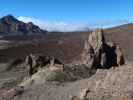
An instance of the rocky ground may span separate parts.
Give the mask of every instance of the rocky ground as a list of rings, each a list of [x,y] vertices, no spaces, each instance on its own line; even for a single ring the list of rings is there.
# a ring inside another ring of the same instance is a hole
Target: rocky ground
[[[80,98],[85,98],[82,100],[132,100],[133,98],[133,90],[132,86],[133,80],[133,74],[132,76],[133,70],[133,65],[131,62],[130,64],[126,64],[122,66],[114,68],[104,70],[102,69],[98,69],[96,73],[92,77],[75,81],[73,82],[60,83],[60,84],[57,82],[46,82],[39,84],[33,84],[26,87],[21,95],[17,95],[12,98],[11,100],[53,100],[54,97],[54,100],[70,100],[71,97],[76,96]]]
[[[81,60],[75,60],[71,63],[64,64],[64,63],[59,64],[60,60],[54,58],[54,63],[52,63],[54,57],[48,57],[44,55],[31,55],[31,54],[26,57],[31,57],[31,63],[33,64],[28,63],[22,59],[15,59],[17,60],[12,59],[5,63],[0,63],[0,100],[133,100],[133,90],[132,86],[133,80],[133,63],[126,60],[128,59],[124,59],[124,55],[121,49],[118,45],[111,42],[111,44],[106,41],[102,30],[98,30],[91,33],[87,41],[84,45],[84,49],[82,53],[79,53],[79,56],[81,56]],[[17,52],[11,49],[9,51]],[[29,72],[35,70],[31,73]],[[119,48],[118,50],[117,52],[117,48]],[[8,53],[11,54],[13,53]]]

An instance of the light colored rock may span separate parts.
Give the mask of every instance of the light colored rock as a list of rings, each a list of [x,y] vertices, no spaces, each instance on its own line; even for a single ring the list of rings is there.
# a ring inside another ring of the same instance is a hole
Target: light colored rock
[[[110,42],[106,42],[105,40],[104,33],[102,29],[98,29],[94,31],[90,33],[90,34],[87,41],[85,41],[84,47],[83,51],[81,55],[81,60],[82,64],[84,64],[90,68],[90,69],[93,68],[97,69],[98,68],[102,68],[106,69],[111,67],[114,66],[121,65],[125,64],[125,61],[123,53],[120,47],[115,44],[116,43]]]
[[[81,60],[82,64],[86,64],[90,69],[93,65],[94,61],[94,51],[92,47],[89,43],[90,42],[86,41],[84,47],[83,51],[81,55]]]
[[[117,65],[120,65],[118,66],[125,64],[125,60],[124,55],[122,51],[122,50],[118,44],[116,48],[117,60]]]
[[[90,34],[88,40],[88,41],[93,48],[95,52],[97,50],[95,49],[101,48],[99,47],[103,47],[101,46],[105,43],[105,39],[103,34],[103,30],[102,29],[98,29],[96,30],[91,33]]]

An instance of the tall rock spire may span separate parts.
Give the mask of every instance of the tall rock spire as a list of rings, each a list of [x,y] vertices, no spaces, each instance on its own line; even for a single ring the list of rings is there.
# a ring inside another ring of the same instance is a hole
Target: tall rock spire
[[[102,47],[102,45],[106,43],[103,31],[102,29],[96,29],[95,31],[91,32],[88,38],[88,41],[93,48],[95,50],[101,47]]]
[[[115,45],[111,45],[107,43],[104,36],[103,29],[98,29],[94,31],[90,33],[90,34],[87,41],[85,42],[84,47],[82,54],[81,60],[82,58],[82,64],[84,64],[88,66],[88,68],[109,68],[113,66],[117,66],[121,64],[124,64],[125,62],[123,54],[116,44],[112,43],[110,43]]]

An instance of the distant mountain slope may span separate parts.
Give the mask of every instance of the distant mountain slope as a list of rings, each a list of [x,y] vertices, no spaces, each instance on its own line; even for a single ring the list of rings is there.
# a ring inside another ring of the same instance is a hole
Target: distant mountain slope
[[[27,23],[25,23],[16,19],[15,17],[11,15],[9,15],[2,17],[0,20],[0,35],[29,35],[34,34],[32,35],[45,34],[46,32],[46,30],[43,30],[39,28],[39,27],[35,25],[31,22]]]
[[[77,33],[77,32],[70,33],[70,32],[63,34],[59,32],[53,32],[55,33],[50,33],[44,36],[37,37],[37,36],[32,37],[32,36],[12,36],[5,37],[2,39],[14,41],[14,40],[16,41],[12,44],[16,46],[14,48],[14,46],[9,48],[0,50],[0,62],[8,61],[14,58],[18,57],[22,57],[27,55],[31,53],[41,53],[45,55],[52,55],[58,58],[63,60],[65,62],[70,62],[74,59],[78,59],[80,54],[82,51],[84,45],[84,41],[87,39],[90,32],[81,32]],[[107,29],[104,30],[105,36],[108,41],[112,41],[120,44],[121,47],[127,60],[132,61],[133,61],[133,24],[125,24],[127,25],[122,25],[120,26]],[[19,44],[19,42],[21,39],[21,44]],[[22,53],[20,53],[16,51],[20,51]],[[33,41],[34,39],[34,43]]]
[[[129,23],[131,24],[126,24],[119,26],[107,29],[105,29],[105,35],[109,41],[113,41],[119,44],[120,44],[120,45],[123,49],[125,55],[128,60],[133,61],[133,23]]]

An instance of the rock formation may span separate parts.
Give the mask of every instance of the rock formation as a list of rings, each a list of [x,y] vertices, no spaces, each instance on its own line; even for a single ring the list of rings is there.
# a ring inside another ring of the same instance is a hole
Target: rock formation
[[[28,65],[29,69],[29,74],[30,76],[34,74],[36,72],[37,72],[39,68],[46,67],[46,65],[54,66],[55,64],[62,65],[64,64],[58,59],[53,57],[45,56],[36,55],[30,54],[30,55],[26,57],[25,63]]]
[[[123,65],[125,62],[124,56],[122,50],[118,45],[116,49],[117,59],[117,65]]]
[[[94,61],[94,50],[88,41],[87,42],[86,40],[85,45],[83,52],[81,56],[82,56],[82,64],[87,64],[87,65],[90,69],[92,65],[93,67]]]
[[[106,43],[105,38],[103,32],[103,30],[102,29],[98,29],[95,31],[91,32],[88,38],[88,41],[93,48],[95,52],[96,51],[102,47],[104,43],[105,44]]]
[[[29,71],[29,75],[30,77],[33,73],[33,57],[34,56],[30,55],[26,57],[26,64],[28,65]]]
[[[133,81],[131,77],[132,77],[132,70],[133,72],[132,64],[125,64],[125,65],[114,69],[114,68],[106,70],[104,70],[98,69],[95,75],[88,79],[88,87],[84,88],[83,91],[81,89],[78,95],[74,96],[72,96],[70,100],[133,100],[132,82]],[[79,98],[80,99],[75,99],[75,98]]]
[[[90,33],[90,34],[87,41],[85,43],[84,49],[82,55],[82,59],[81,63],[86,65],[90,68],[109,68],[113,66],[123,65],[125,62],[124,58],[123,53],[120,47],[113,43],[107,43],[105,37],[104,38],[104,33],[102,29],[98,29],[94,31]]]

